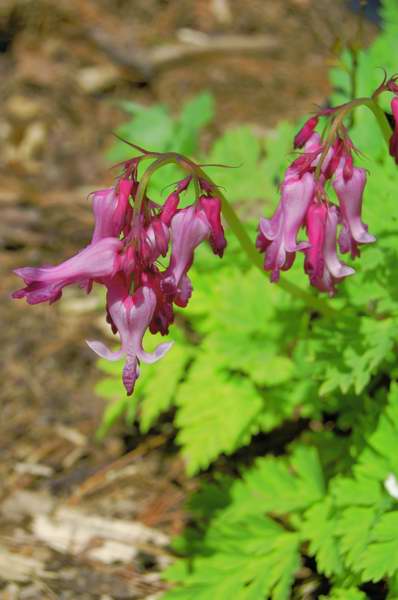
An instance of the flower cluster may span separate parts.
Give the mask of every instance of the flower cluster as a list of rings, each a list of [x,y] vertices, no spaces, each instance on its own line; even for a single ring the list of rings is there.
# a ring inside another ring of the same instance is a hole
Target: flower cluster
[[[192,292],[192,286],[187,273],[193,262],[195,249],[203,240],[208,240],[215,254],[222,256],[226,245],[221,219],[221,203],[213,187],[205,180],[192,173],[180,181],[162,206],[152,201],[139,187],[138,170],[143,155],[125,163],[122,175],[114,186],[93,193],[94,230],[90,244],[71,258],[56,266],[18,268],[15,273],[23,279],[25,287],[13,293],[14,298],[25,298],[30,305],[45,302],[52,303],[59,299],[65,286],[76,283],[90,293],[93,282],[105,285],[107,292],[106,317],[114,333],[120,335],[121,349],[113,353],[100,341],[87,341],[88,345],[101,357],[113,361],[124,357],[123,382],[128,395],[132,394],[138,375],[140,361],[151,363],[157,361],[169,350],[171,343],[161,343],[153,353],[144,352],[142,342],[146,329],[153,333],[167,334],[174,317],[173,306],[186,307]],[[187,190],[194,177],[198,194],[196,202],[185,208],[179,208],[181,194]],[[159,261],[160,257],[168,257],[168,267],[161,268]]]
[[[331,111],[325,111],[309,119],[295,137],[294,144],[295,148],[303,148],[302,152],[287,169],[281,187],[281,198],[273,217],[269,219],[261,218],[256,245],[260,252],[265,254],[264,269],[271,272],[271,281],[278,281],[281,270],[288,270],[295,260],[296,252],[301,251],[305,254],[304,268],[312,285],[332,296],[335,292],[336,283],[354,273],[353,269],[342,262],[337,253],[337,244],[341,253],[350,253],[353,258],[359,255],[359,245],[373,242],[376,238],[368,233],[368,229],[361,219],[362,200],[367,177],[365,169],[354,166],[353,155],[355,149],[344,125],[340,124],[331,141],[329,136],[325,142],[316,131],[320,116],[329,118]],[[331,202],[327,194],[327,186],[331,183],[339,205]],[[307,233],[307,240],[298,240],[298,233],[302,227]]]

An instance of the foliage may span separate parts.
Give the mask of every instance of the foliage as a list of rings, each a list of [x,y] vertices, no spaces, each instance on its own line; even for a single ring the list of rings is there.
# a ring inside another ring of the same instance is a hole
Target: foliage
[[[185,532],[185,543],[179,542],[180,553],[189,556],[189,561],[182,560],[171,566],[166,575],[170,581],[184,581],[184,588],[177,587],[166,594],[165,600],[200,598],[228,598],[227,592],[235,588],[237,598],[269,598],[283,600],[291,598],[291,586],[303,560],[310,556],[316,559],[317,572],[328,577],[335,586],[329,598],[366,598],[358,586],[370,581],[376,582],[395,575],[398,569],[398,504],[385,489],[384,482],[389,474],[398,472],[398,461],[394,450],[398,442],[398,385],[393,383],[389,392],[387,407],[380,415],[374,430],[366,438],[364,446],[346,475],[338,474],[330,477],[322,463],[322,452],[300,441],[292,444],[289,456],[260,458],[233,483],[216,483],[199,498],[201,522],[207,521],[200,543],[193,550],[189,543],[192,532]],[[223,486],[226,500],[214,510],[213,499]],[[195,513],[195,503],[190,509]]]
[[[367,597],[366,586],[382,581],[390,600],[398,598],[398,502],[385,482],[398,479],[398,395],[396,354],[398,333],[398,226],[396,204],[398,173],[369,114],[361,108],[353,123],[353,138],[367,153],[361,160],[370,173],[364,205],[364,219],[379,241],[365,250],[355,265],[357,273],[344,283],[332,305],[340,312],[332,320],[310,311],[248,264],[231,235],[225,258],[219,262],[205,247],[198,250],[193,271],[194,292],[188,308],[172,331],[176,344],[163,360],[149,367],[144,364],[133,399],[125,398],[119,380],[121,364],[98,362],[107,375],[96,390],[109,401],[100,432],[101,436],[124,414],[129,422],[136,420],[143,434],[149,431],[163,414],[173,415],[176,438],[190,475],[211,467],[201,489],[189,501],[193,524],[174,545],[180,559],[166,571],[167,579],[177,585],[164,595],[165,600],[197,599],[278,600],[304,597],[302,573],[311,569],[317,597],[339,600],[360,600]],[[268,214],[277,198],[277,186],[287,162],[294,125],[282,123],[264,139],[245,125],[226,131],[209,150],[202,162],[226,163],[235,168],[208,167],[208,172],[225,191],[247,222],[251,237],[255,237],[254,222],[265,210]],[[123,107],[135,117],[119,130],[125,138],[163,151],[171,149],[197,155],[199,130],[210,122],[213,113],[211,97],[203,94],[186,105],[177,119],[160,106],[145,109],[128,103]],[[395,0],[384,0],[382,11],[387,26],[368,50],[360,51],[357,84],[358,95],[368,95],[378,85],[382,73],[375,68],[384,65],[390,74],[398,70],[398,58],[391,50],[398,41],[398,6]],[[259,456],[249,467],[238,464],[239,476],[220,475],[218,458],[246,447],[249,458],[256,454],[253,436],[276,455]],[[341,67],[332,70],[333,102],[345,101],[351,94],[347,74]],[[285,277],[304,287],[299,263]],[[112,160],[123,149],[120,142],[112,149]],[[349,66],[350,54],[343,54],[342,61]]]

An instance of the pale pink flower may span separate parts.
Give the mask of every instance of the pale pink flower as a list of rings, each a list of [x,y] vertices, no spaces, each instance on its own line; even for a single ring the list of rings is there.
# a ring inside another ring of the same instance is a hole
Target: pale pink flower
[[[314,194],[315,187],[314,176],[310,173],[306,173],[299,179],[290,171],[286,175],[282,188],[282,193],[280,202],[273,217],[269,220],[264,218],[260,218],[259,233],[256,243],[259,250],[265,253],[264,269],[271,272],[271,280],[276,282],[279,278],[279,271],[290,269],[295,257],[295,253],[308,247],[308,242],[297,242],[298,231],[304,223],[307,211]]]
[[[93,209],[95,220],[95,227],[92,238],[91,243],[95,243],[105,237],[118,237],[129,223],[132,216],[132,210],[129,204],[129,198],[134,182],[130,180],[121,179],[118,186],[97,191],[93,193]]]
[[[156,305],[156,296],[152,289],[146,286],[138,288],[133,295],[129,295],[129,290],[123,276],[119,275],[108,281],[107,307],[112,324],[119,333],[122,347],[117,351],[110,351],[101,341],[86,341],[90,348],[105,360],[114,361],[125,356],[125,365],[123,370],[122,379],[128,395],[132,394],[136,380],[139,375],[139,362],[153,363],[162,358],[171,347],[172,342],[160,344],[152,354],[144,351],[142,343],[143,337],[152,319]]]
[[[346,179],[342,168],[339,168],[336,173],[333,184],[339,203],[343,225],[343,229],[339,240],[340,248],[343,253],[349,251],[353,254],[356,255],[355,244],[367,244],[375,241],[375,237],[368,233],[368,227],[361,221],[361,214],[363,195],[367,177],[365,169],[354,167],[352,170],[352,175],[350,179]]]
[[[211,229],[205,213],[193,205],[179,211],[172,219],[171,224],[172,249],[169,266],[165,273],[165,276],[162,282],[162,289],[165,294],[174,294],[177,290],[180,284],[181,279],[185,276],[192,264],[195,250],[199,244],[210,236]]]

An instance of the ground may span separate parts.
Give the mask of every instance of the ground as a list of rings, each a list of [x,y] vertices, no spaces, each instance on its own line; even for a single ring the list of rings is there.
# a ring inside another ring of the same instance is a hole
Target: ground
[[[112,176],[103,154],[112,141],[112,132],[124,118],[114,100],[128,99],[143,103],[164,102],[174,111],[199,90],[211,89],[217,101],[217,120],[204,134],[204,145],[229,125],[244,121],[260,132],[270,129],[282,118],[295,118],[325,102],[329,92],[327,72],[336,44],[354,40],[359,21],[339,3],[325,0],[162,0],[2,0],[0,10],[0,166],[1,315],[2,375],[0,433],[0,596],[3,600],[152,598],[165,589],[158,572],[172,560],[169,538],[181,530],[187,518],[183,501],[197,483],[187,479],[173,443],[170,428],[158,429],[145,438],[121,426],[99,445],[94,437],[104,405],[93,389],[98,376],[94,356],[83,339],[104,334],[97,298],[83,295],[80,290],[68,290],[60,304],[29,307],[22,301],[10,301],[10,292],[20,284],[11,271],[18,266],[59,262],[88,243],[91,227],[89,192],[110,182]],[[373,26],[365,25],[365,41],[373,37]],[[215,40],[221,40],[221,47],[212,48]]]

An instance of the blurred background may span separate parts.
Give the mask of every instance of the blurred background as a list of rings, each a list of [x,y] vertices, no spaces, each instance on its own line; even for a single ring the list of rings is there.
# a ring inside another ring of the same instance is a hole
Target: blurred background
[[[357,39],[359,29],[365,46],[377,33],[376,3],[367,3],[368,19],[360,23],[356,2],[319,0],[0,0],[0,123],[1,363],[2,373],[0,434],[0,594],[4,600],[50,598],[153,598],[165,588],[157,573],[171,560],[166,547],[170,536],[179,532],[185,523],[184,500],[196,481],[187,479],[166,425],[144,437],[132,426],[119,423],[101,443],[95,440],[105,401],[93,391],[99,377],[95,357],[84,343],[85,338],[99,339],[106,334],[97,295],[85,296],[77,289],[66,290],[62,301],[51,307],[10,301],[10,294],[20,283],[11,271],[20,266],[60,262],[88,243],[92,225],[89,193],[112,182],[111,160],[119,155],[112,133],[142,112],[139,106],[156,108],[136,126],[137,144],[146,139],[145,128],[148,123],[152,150],[162,150],[166,133],[158,110],[176,119],[185,104],[206,90],[214,99],[214,118],[204,125],[197,144],[203,153],[227,130],[243,122],[257,135],[266,135],[282,120],[293,121],[327,101],[330,90],[328,71],[338,47]],[[80,542],[70,545],[70,530],[81,530]]]

